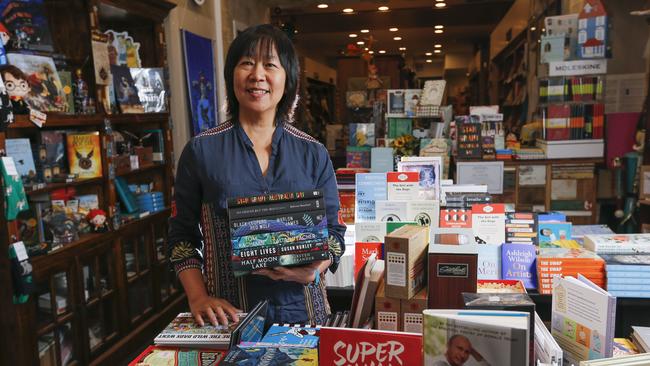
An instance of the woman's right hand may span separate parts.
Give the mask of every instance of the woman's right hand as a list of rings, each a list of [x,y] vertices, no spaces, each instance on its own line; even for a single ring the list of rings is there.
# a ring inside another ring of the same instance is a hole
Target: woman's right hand
[[[202,326],[208,321],[215,326],[219,324],[228,325],[228,316],[234,323],[239,321],[237,314],[242,312],[241,310],[236,308],[224,299],[212,297],[205,295],[189,300],[190,309],[197,323]]]

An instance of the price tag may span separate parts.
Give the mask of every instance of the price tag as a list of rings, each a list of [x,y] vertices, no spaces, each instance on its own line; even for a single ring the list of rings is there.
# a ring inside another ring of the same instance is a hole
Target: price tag
[[[9,176],[18,176],[18,174],[16,166],[13,158],[11,157],[2,157],[2,161],[6,171]]]
[[[14,250],[16,254],[18,261],[23,261],[28,259],[28,255],[24,244],[22,241],[20,241],[13,244]]]
[[[45,124],[47,118],[46,114],[35,109],[30,109],[30,113],[29,118],[31,122],[32,122],[40,128],[41,127]]]
[[[137,155],[131,155],[130,158],[130,165],[132,170],[140,169],[139,168],[139,160]]]

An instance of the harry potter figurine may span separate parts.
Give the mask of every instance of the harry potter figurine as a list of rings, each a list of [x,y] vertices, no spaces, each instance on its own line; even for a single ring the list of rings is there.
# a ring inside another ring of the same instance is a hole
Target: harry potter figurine
[[[82,69],[76,69],[74,74],[73,89],[73,93],[74,107],[76,112],[82,114],[88,113],[88,95],[89,97],[88,85],[83,78]]]
[[[25,99],[27,95],[32,91],[26,75],[18,68],[12,65],[4,65],[0,67],[0,75],[4,81],[5,87],[10,98],[14,113],[15,114],[29,114],[29,107]]]
[[[9,41],[10,37],[10,34],[6,28],[3,23],[0,23],[0,65],[4,65],[8,64],[8,59],[7,59],[5,47]]]
[[[87,218],[90,224],[91,224],[91,228],[92,232],[97,233],[102,233],[108,231],[108,225],[106,221],[106,214],[103,210],[99,209],[93,209],[88,212]]]

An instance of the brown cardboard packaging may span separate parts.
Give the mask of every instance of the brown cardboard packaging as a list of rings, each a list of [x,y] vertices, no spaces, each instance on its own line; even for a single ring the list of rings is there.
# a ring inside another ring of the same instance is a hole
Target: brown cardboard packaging
[[[402,328],[400,330],[413,333],[422,333],[422,326],[423,320],[422,315],[422,311],[428,308],[428,302],[427,289],[426,287],[421,290],[412,298],[408,300],[400,300],[400,320]]]
[[[375,328],[379,330],[396,331],[401,330],[400,317],[400,299],[389,298],[385,296],[385,285],[383,281],[378,289],[375,300]]]
[[[424,285],[426,277],[426,262],[427,248],[429,240],[428,227],[410,225],[406,225],[385,236],[385,259],[386,263],[385,280],[385,290],[386,296],[399,299],[411,299]]]
[[[464,308],[464,302],[462,296],[462,292],[476,292],[477,286],[477,272],[478,250],[477,245],[439,245],[435,244],[429,246],[428,261],[429,270],[428,273],[429,288],[428,308],[433,309],[460,309]]]

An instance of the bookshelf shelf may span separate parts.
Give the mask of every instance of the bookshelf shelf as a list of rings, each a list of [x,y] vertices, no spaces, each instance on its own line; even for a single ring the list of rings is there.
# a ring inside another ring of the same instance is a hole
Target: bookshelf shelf
[[[52,114],[48,113],[46,122],[43,124],[43,128],[69,128],[92,127],[96,127],[102,125],[104,121],[104,115],[100,114],[84,115]],[[37,129],[40,128],[30,121],[28,115],[17,115],[13,124],[9,125],[9,129]]]
[[[59,189],[68,187],[85,185],[92,184],[99,184],[103,183],[103,177],[96,177],[98,178],[82,179],[77,180],[67,183],[54,183],[46,184],[45,187],[31,190],[26,190],[26,195],[36,195],[53,191]]]
[[[152,170],[163,169],[167,166],[163,163],[156,163],[151,165],[150,165],[137,169],[119,172],[116,173],[116,176],[126,177],[139,174],[142,173],[152,171]]]

